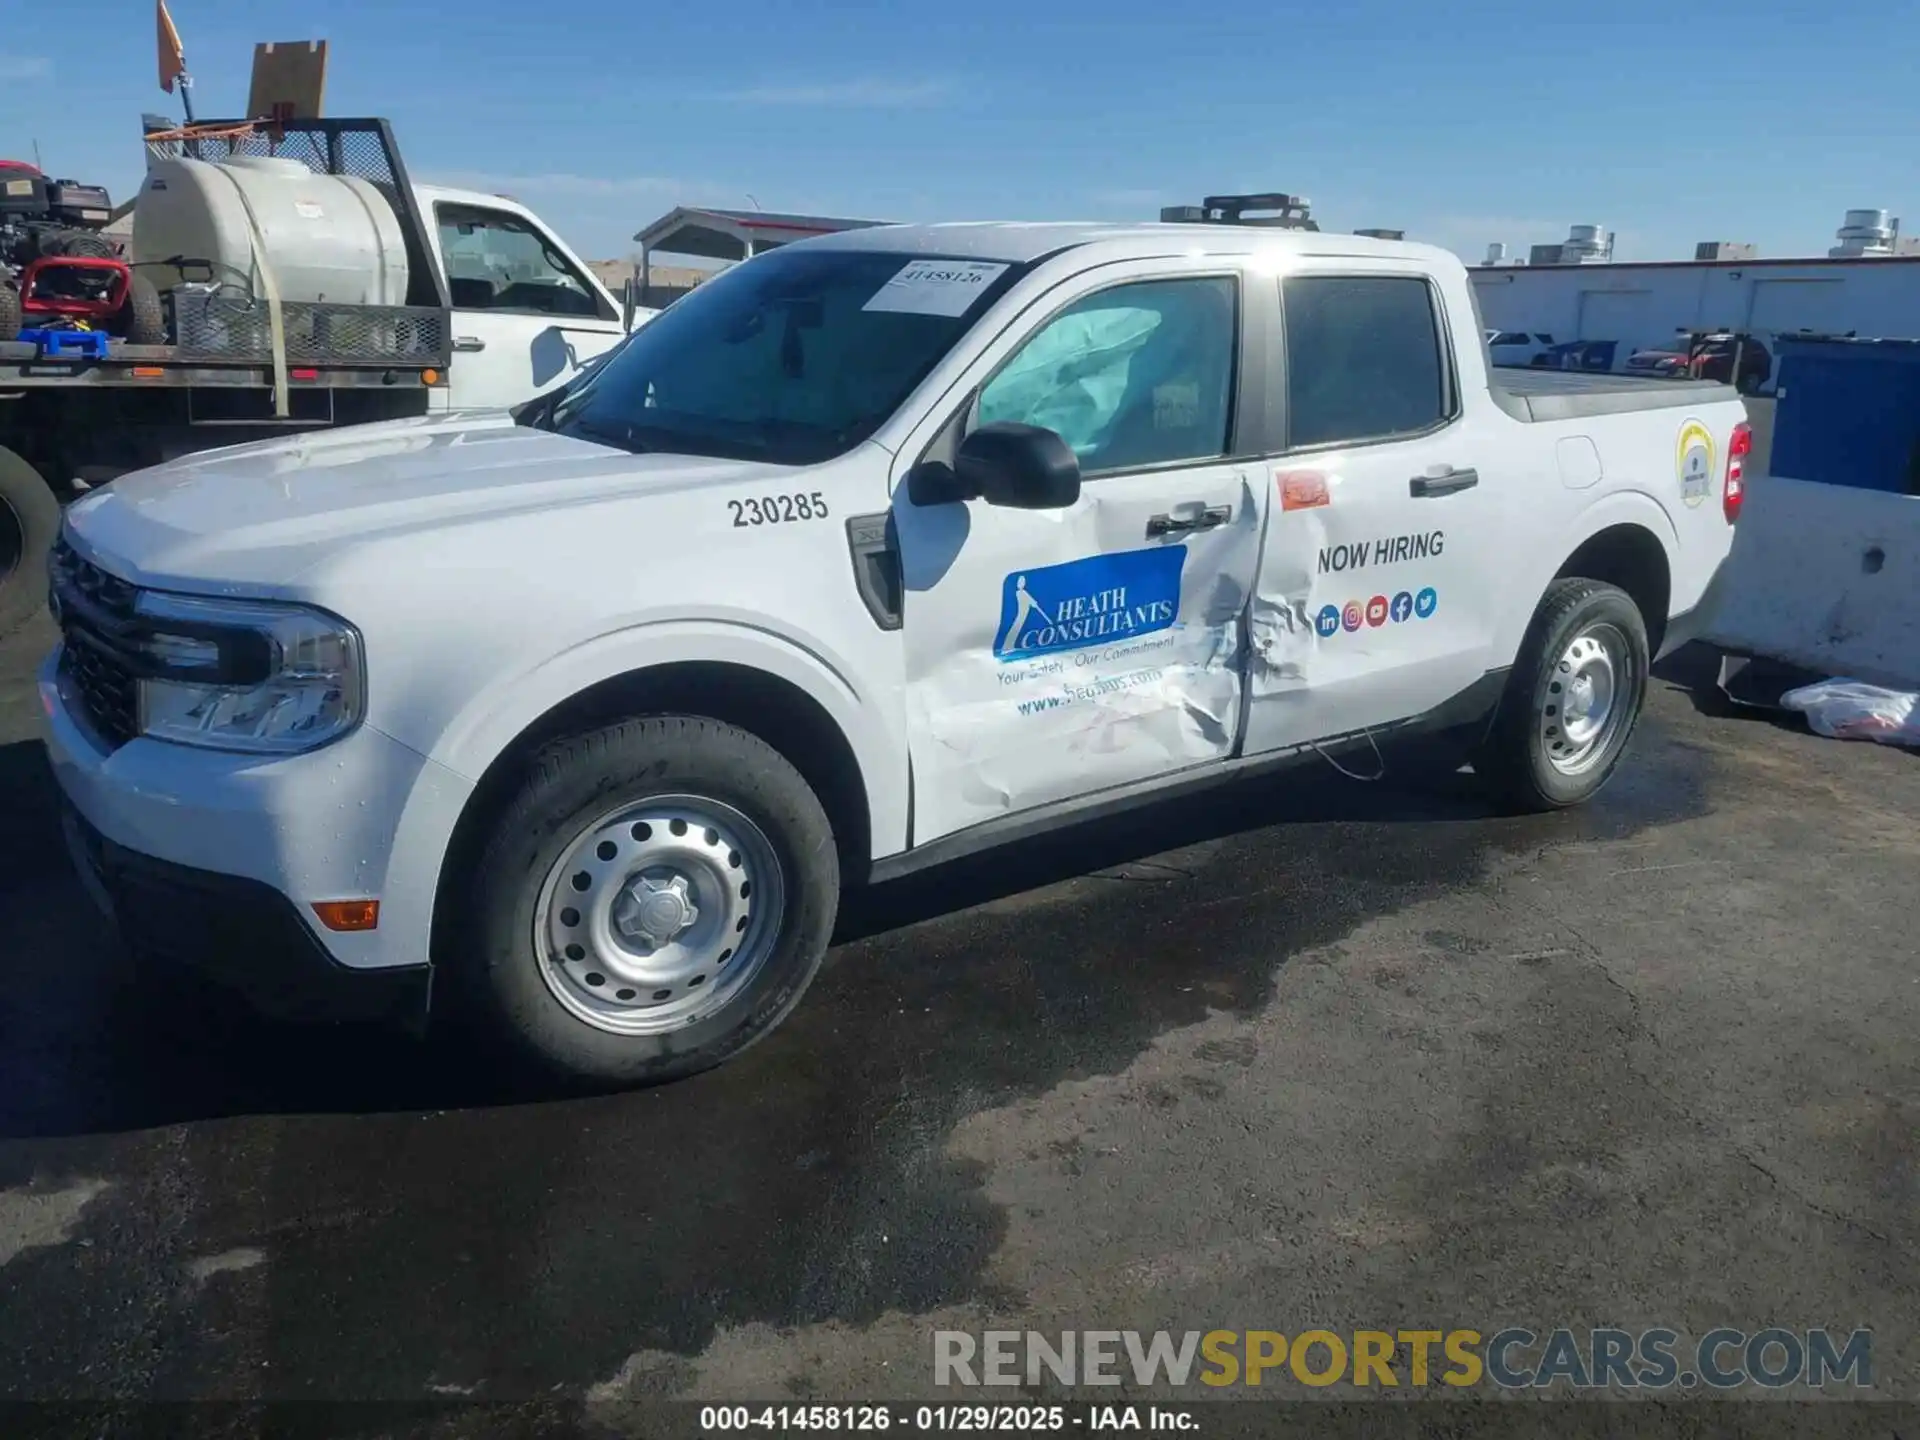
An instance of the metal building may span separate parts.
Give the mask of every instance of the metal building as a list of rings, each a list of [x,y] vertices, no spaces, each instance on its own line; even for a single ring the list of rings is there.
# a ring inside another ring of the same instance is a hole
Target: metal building
[[[1620,369],[1636,350],[1674,349],[1678,332],[1723,330],[1757,336],[1771,347],[1779,336],[1802,333],[1920,339],[1920,249],[1883,210],[1852,210],[1837,232],[1838,245],[1821,257],[1762,259],[1737,242],[1703,242],[1692,261],[1616,262],[1595,253],[1600,239],[1611,239],[1599,226],[1577,226],[1562,245],[1533,247],[1532,264],[1512,265],[1491,247],[1486,262],[1469,270],[1486,327],[1551,335],[1556,345],[1579,343],[1582,368]]]

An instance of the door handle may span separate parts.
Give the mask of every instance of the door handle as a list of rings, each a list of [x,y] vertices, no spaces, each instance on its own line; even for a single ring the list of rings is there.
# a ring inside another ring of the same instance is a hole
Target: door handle
[[[1150,539],[1168,535],[1190,533],[1215,529],[1230,522],[1233,513],[1229,506],[1211,507],[1192,515],[1175,516],[1164,514],[1151,516],[1146,523],[1146,534]]]
[[[1450,467],[1440,472],[1413,477],[1409,483],[1410,494],[1416,498],[1431,498],[1443,496],[1474,487],[1480,482],[1477,472],[1474,468],[1456,469]]]
[[[484,339],[471,336],[456,336],[453,341],[452,349],[457,352],[476,352],[486,349],[486,343]]]

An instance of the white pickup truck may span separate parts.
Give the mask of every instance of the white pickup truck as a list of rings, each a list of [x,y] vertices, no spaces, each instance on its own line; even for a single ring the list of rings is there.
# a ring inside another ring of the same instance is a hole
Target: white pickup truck
[[[587,1082],[619,1085],[684,1074],[732,1057],[790,1013],[823,960],[842,890],[1166,794],[1320,754],[1367,764],[1393,736],[1422,727],[1452,736],[1506,801],[1533,808],[1576,804],[1599,789],[1627,747],[1653,660],[1697,628],[1730,545],[1748,439],[1740,401],[1722,385],[1538,372],[1492,379],[1464,267],[1438,249],[1331,234],[1227,227],[979,225],[874,228],[793,245],[737,267],[661,313],[592,376],[508,415],[431,417],[233,448],[127,476],[69,509],[52,568],[62,641],[40,676],[50,747],[80,868],[141,961],[196,965],[241,983],[268,1010],[423,1009],[462,999],[525,1055]]]

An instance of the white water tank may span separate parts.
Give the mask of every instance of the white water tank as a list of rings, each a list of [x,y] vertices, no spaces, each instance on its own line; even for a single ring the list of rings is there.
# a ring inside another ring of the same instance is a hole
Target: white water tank
[[[212,265],[212,280],[227,290],[244,289],[258,298],[265,295],[249,212],[263,239],[265,256],[282,300],[398,306],[406,301],[409,270],[403,231],[390,203],[374,185],[358,177],[315,173],[298,160],[273,157],[236,157],[215,162],[184,158],[153,160],[134,208],[132,258],[162,291],[190,280],[206,280],[205,266]]]
[[[1841,243],[1828,251],[1830,258],[1886,256],[1892,254],[1898,226],[1897,220],[1890,222],[1888,212],[1883,208],[1848,209],[1835,236]]]
[[[1504,262],[1506,255],[1506,245],[1502,242],[1492,242],[1487,246],[1485,264],[1489,266],[1497,266]]]

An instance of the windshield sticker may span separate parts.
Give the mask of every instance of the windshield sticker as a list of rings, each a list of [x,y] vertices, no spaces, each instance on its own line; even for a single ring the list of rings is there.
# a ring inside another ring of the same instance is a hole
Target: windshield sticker
[[[1008,264],[941,260],[917,260],[909,263],[863,306],[864,311],[905,313],[949,317],[960,317],[995,280],[1010,268]]]
[[[1681,428],[1676,445],[1676,469],[1683,501],[1690,508],[1697,508],[1707,497],[1710,491],[1714,457],[1714,443],[1710,431],[1697,419],[1688,419]]]
[[[1095,556],[1058,565],[1013,572],[1004,577],[1001,614],[995,634],[994,654],[1004,663],[1129,639],[1172,628],[1177,618],[1186,547],[1177,545]]]

